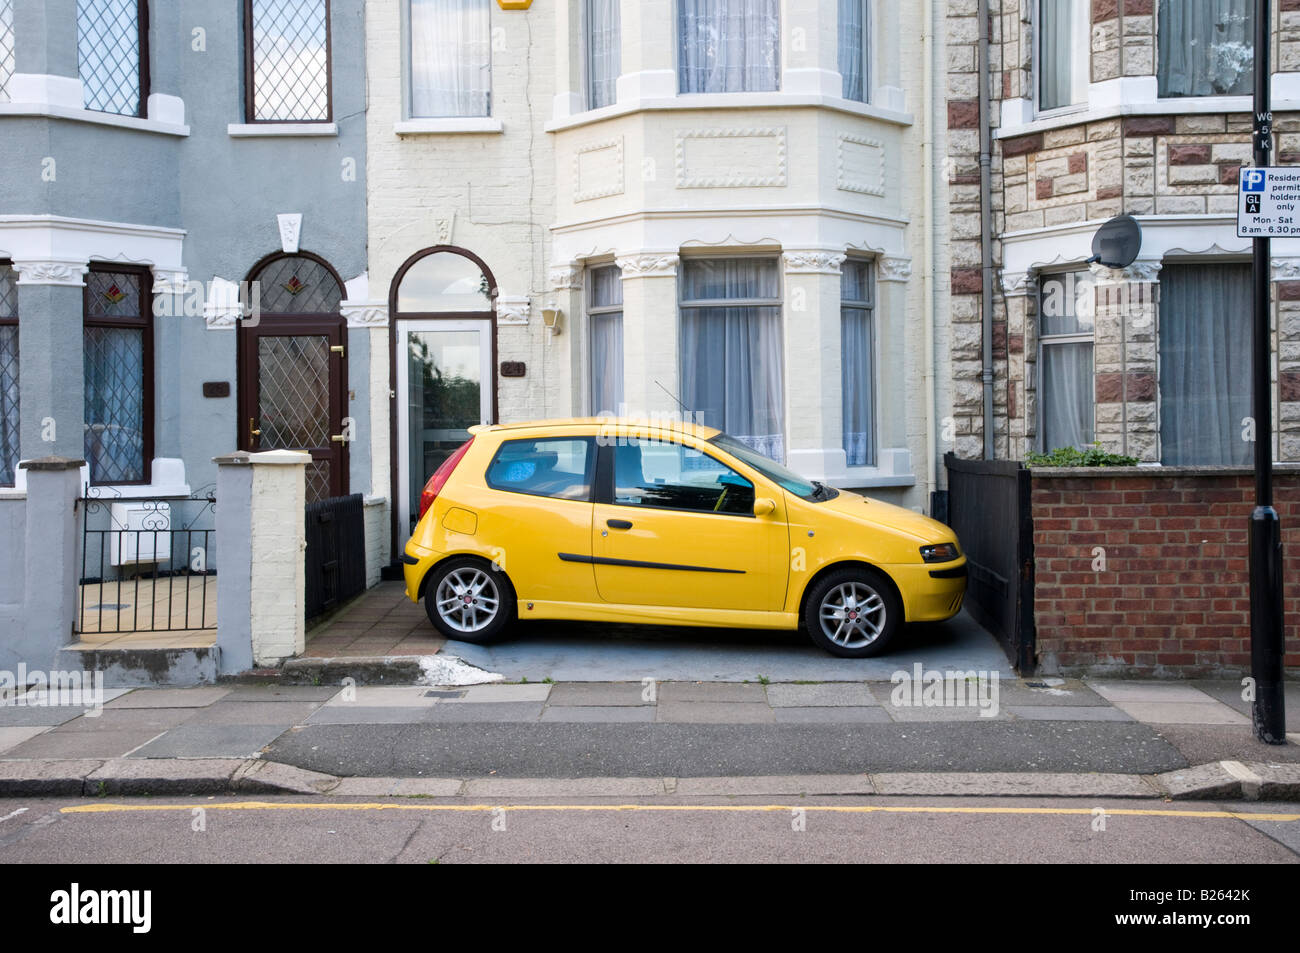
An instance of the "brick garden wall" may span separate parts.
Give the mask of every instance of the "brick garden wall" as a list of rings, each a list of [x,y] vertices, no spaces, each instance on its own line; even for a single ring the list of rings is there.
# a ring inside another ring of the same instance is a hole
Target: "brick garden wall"
[[[1237,468],[1199,469],[1164,468],[1157,474],[1143,468],[1035,471],[1032,482],[1037,648],[1040,672],[1065,674],[1104,673],[1138,676],[1207,676],[1250,671],[1247,527],[1255,499],[1252,471]],[[1286,467],[1275,475],[1275,504],[1283,524],[1285,563],[1286,666],[1290,672],[1300,671],[1300,467]]]

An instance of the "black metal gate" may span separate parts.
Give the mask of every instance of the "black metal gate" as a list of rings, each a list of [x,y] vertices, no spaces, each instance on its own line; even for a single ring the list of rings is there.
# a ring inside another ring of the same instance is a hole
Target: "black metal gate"
[[[950,453],[945,455],[949,489],[949,523],[956,532],[968,559],[968,590],[965,605],[974,617],[998,638],[1017,672],[1030,675],[1036,668],[1036,654],[1034,612],[1034,562],[1030,472],[1018,461],[994,460],[963,460]]]
[[[305,538],[305,616],[310,619],[335,607],[365,589],[365,570],[366,562],[362,495],[355,494],[313,502],[306,506]]]

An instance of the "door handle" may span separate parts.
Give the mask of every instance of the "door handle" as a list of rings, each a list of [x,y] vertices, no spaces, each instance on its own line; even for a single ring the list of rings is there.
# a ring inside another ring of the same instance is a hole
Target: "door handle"
[[[259,428],[255,428],[255,418],[249,417],[249,440],[250,444],[254,442],[255,438],[259,437],[262,432]]]
[[[607,526],[616,529],[630,529],[633,525],[631,521],[619,519],[607,519]]]
[[[346,434],[336,434],[334,435],[330,435],[330,441],[340,443],[346,442]]]

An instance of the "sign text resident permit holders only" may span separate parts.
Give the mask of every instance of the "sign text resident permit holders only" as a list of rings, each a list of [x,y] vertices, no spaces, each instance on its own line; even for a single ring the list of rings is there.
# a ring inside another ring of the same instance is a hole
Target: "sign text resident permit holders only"
[[[1241,167],[1239,181],[1239,199],[1237,221],[1237,237],[1245,238],[1300,237],[1300,167]]]

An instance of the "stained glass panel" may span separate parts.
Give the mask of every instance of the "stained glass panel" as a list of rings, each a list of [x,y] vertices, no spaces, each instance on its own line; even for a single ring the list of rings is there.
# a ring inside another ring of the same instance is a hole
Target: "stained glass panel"
[[[332,314],[337,312],[342,299],[342,290],[329,269],[313,259],[300,256],[288,256],[275,259],[263,268],[256,277],[258,301],[261,312],[272,314]]]

